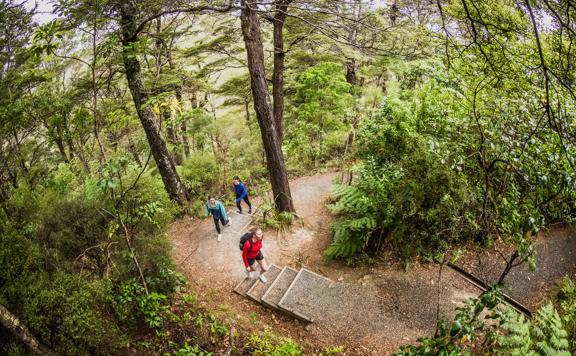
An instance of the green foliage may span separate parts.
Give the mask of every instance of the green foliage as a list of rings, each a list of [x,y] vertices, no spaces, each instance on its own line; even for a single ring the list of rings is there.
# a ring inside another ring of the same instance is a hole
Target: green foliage
[[[295,220],[296,220],[297,216],[295,213],[288,212],[284,212],[276,210],[273,201],[269,197],[265,197],[258,207],[258,212],[262,214],[254,215],[254,223],[264,229],[267,228],[271,228],[282,231],[287,231]]]
[[[509,306],[504,304],[497,288],[481,295],[479,298],[466,300],[464,307],[460,307],[451,326],[447,327],[444,321],[439,321],[437,336],[418,340],[419,345],[412,345],[401,348],[397,355],[453,355],[486,353],[486,352],[509,355],[570,355],[568,335],[564,328],[561,317],[550,302],[543,305],[534,315],[532,320],[528,320]]]
[[[386,244],[406,256],[427,255],[447,250],[452,243],[468,240],[488,244],[498,236],[527,251],[527,233],[534,235],[550,221],[571,220],[576,197],[576,190],[568,183],[576,178],[566,159],[556,154],[563,149],[561,143],[548,128],[534,129],[534,110],[531,104],[521,102],[514,91],[500,91],[489,89],[472,104],[466,97],[466,82],[442,74],[440,65],[416,63],[416,69],[403,68],[398,90],[387,97],[379,111],[361,122],[357,137],[357,156],[361,161],[357,164],[354,188],[338,188],[331,209],[341,219],[333,225],[334,243],[327,251],[328,257],[349,257],[361,251],[377,252]],[[513,121],[491,117],[494,110],[506,117],[516,117]],[[466,78],[473,83],[476,79]]]
[[[555,303],[562,317],[562,321],[568,334],[568,340],[576,340],[576,283],[568,277],[565,277],[560,284],[560,289],[555,298]]]
[[[69,166],[62,164],[48,174],[44,183],[33,188],[23,183],[16,189],[0,214],[0,239],[4,247],[0,253],[0,301],[11,308],[17,304],[28,327],[42,340],[61,353],[72,354],[112,352],[125,344],[124,328],[126,324],[144,322],[152,328],[161,327],[166,307],[166,294],[176,290],[183,282],[182,274],[176,273],[167,253],[167,246],[163,232],[174,213],[173,204],[169,202],[160,182],[147,174],[142,175],[123,158],[110,160],[102,170],[102,177],[97,180],[87,176],[83,181],[73,174]],[[133,245],[139,257],[151,293],[146,297],[139,280],[134,284],[136,272],[119,223],[109,212],[122,211],[123,221],[134,238]],[[111,285],[122,286],[119,290]]]
[[[551,303],[549,302],[540,308],[532,321],[531,334],[534,345],[532,346],[538,354],[568,356],[571,354],[566,332],[563,327],[562,321],[558,313]]]
[[[119,348],[122,344],[124,337],[105,306],[110,294],[110,286],[102,282],[88,283],[81,277],[57,272],[52,278],[43,273],[37,273],[22,280],[26,285],[25,293],[20,301],[26,317],[27,326],[43,339],[50,340],[56,351],[66,354],[92,354],[104,349],[111,350]]]
[[[342,346],[332,346],[334,347],[329,347],[325,348],[323,352],[319,353],[319,356],[327,355],[336,355],[340,354],[344,352],[344,347]]]
[[[187,159],[181,167],[178,167],[178,171],[183,183],[193,196],[199,198],[194,203],[193,211],[202,211],[203,205],[206,201],[213,188],[219,183],[221,174],[220,167],[216,162],[213,155],[194,153]]]
[[[159,329],[163,324],[163,315],[168,309],[168,305],[166,304],[167,296],[156,292],[152,292],[146,296],[144,288],[137,280],[133,279],[128,281],[121,285],[117,294],[116,308],[116,312],[122,320],[129,320],[133,322],[140,320],[144,320],[150,328]]]
[[[342,219],[333,224],[334,239],[326,254],[328,258],[338,257],[349,258],[353,255],[366,249],[377,251],[382,248],[386,238],[401,252],[408,255],[421,250],[444,248],[445,244],[462,233],[462,223],[469,201],[468,185],[466,177],[456,169],[450,169],[442,157],[430,150],[431,144],[426,135],[418,132],[416,123],[408,119],[408,115],[399,102],[387,101],[381,111],[364,124],[358,136],[359,154],[364,160],[356,172],[357,180],[353,186],[338,186],[334,188],[335,202],[329,205],[330,210]]]
[[[297,95],[294,99],[294,110],[287,119],[291,126],[287,126],[286,139],[286,145],[288,156],[307,167],[313,164],[317,166],[318,160],[324,160],[333,156],[339,150],[343,150],[346,143],[348,128],[345,124],[345,118],[353,100],[351,93],[351,85],[346,82],[341,64],[332,62],[322,62],[309,68],[300,75],[298,81]],[[317,144],[310,144],[311,137]]]
[[[164,354],[167,356],[212,356],[212,353],[203,351],[198,345],[194,345],[194,346],[188,344],[188,342],[185,342],[177,351]]]
[[[374,232],[377,225],[375,215],[370,213],[375,210],[368,198],[357,188],[353,186],[336,186],[333,191],[337,201],[329,207],[333,214],[350,214],[348,219],[334,223],[332,227],[334,234],[333,241],[324,254],[329,258],[339,257],[344,258],[348,258],[360,251],[365,247],[370,235]],[[355,217],[351,218],[352,213]]]
[[[271,355],[272,356],[304,355],[303,351],[299,345],[289,338],[275,336],[268,331],[260,334],[253,334],[245,345],[245,350],[252,355],[257,356]]]

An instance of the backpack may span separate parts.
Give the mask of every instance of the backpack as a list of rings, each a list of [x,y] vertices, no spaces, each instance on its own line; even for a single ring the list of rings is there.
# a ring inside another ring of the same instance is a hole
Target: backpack
[[[252,233],[250,232],[245,232],[241,237],[239,244],[239,248],[242,252],[243,251],[243,247],[246,241],[249,241],[250,245],[250,248],[252,248],[252,243],[251,239],[252,237]]]

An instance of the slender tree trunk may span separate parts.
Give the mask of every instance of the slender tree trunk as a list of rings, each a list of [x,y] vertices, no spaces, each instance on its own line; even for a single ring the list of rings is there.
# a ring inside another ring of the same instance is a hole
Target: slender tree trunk
[[[58,148],[60,155],[61,155],[64,162],[69,162],[69,160],[65,150],[65,147],[62,139],[59,135],[59,137],[54,138],[54,140]]]
[[[66,143],[68,147],[69,153],[69,159],[71,162],[74,158],[74,146],[71,132],[70,131],[68,126],[68,122],[67,118],[65,118],[64,127]]]
[[[129,139],[129,143],[128,148],[134,159],[137,164],[141,167],[143,166],[142,162],[140,158],[139,153],[133,141]]]
[[[190,156],[191,151],[190,147],[190,143],[188,135],[188,130],[187,125],[185,120],[182,120],[180,127],[182,141],[183,153],[184,159]],[[182,95],[182,89],[181,85],[178,85],[175,90],[176,94],[176,98],[179,104],[179,105],[183,106]]]
[[[358,25],[355,21],[360,21],[362,13],[362,4],[363,4],[361,0],[355,0],[349,4],[351,8],[352,15],[355,20],[352,25],[349,29],[348,34],[348,42],[353,45],[357,44]],[[356,59],[352,57],[353,58],[347,58],[346,63],[346,79],[348,83],[354,86],[358,84],[357,75],[358,64],[356,63]]]
[[[183,159],[180,150],[180,141],[175,128],[170,125],[169,121],[171,117],[171,112],[168,110],[164,110],[162,114],[163,114],[164,119],[167,123],[166,124],[167,141],[172,145],[172,157],[176,165],[182,165]]]
[[[93,127],[95,137],[99,147],[100,153],[100,163],[106,162],[107,159],[104,147],[101,140],[99,130],[100,130],[99,123],[97,100],[98,88],[97,89],[96,75],[97,53],[97,19],[95,18],[93,23],[92,44],[92,61],[91,65],[92,95],[92,108],[94,124]]]
[[[25,176],[29,176],[29,171],[26,165],[26,162],[22,153],[20,146],[20,137],[19,139],[18,134],[14,129],[13,131],[13,137],[15,141],[15,145],[16,151],[18,158],[18,160],[23,172],[24,172]]]
[[[273,29],[274,61],[272,81],[273,91],[273,113],[280,142],[281,144],[283,140],[283,133],[284,129],[283,125],[284,95],[283,88],[284,90],[284,65],[285,55],[284,50],[283,29],[288,9],[288,6],[293,0],[277,0],[275,3],[275,11]]]
[[[259,20],[257,12],[253,11],[257,6],[254,0],[242,0],[241,24],[247,55],[255,111],[261,133],[274,199],[276,208],[281,211],[294,212],[294,207],[291,195],[280,141],[273,114],[265,73],[264,54]]]
[[[90,167],[86,158],[84,147],[84,144],[82,135],[81,134],[78,140],[78,155],[81,162],[83,166],[85,174],[86,173],[90,173]]]
[[[0,324],[15,336],[35,354],[40,355],[57,355],[54,352],[39,342],[35,337],[19,319],[6,308],[0,304]]]
[[[247,100],[245,100],[244,105],[245,103],[244,107],[245,105],[246,121],[249,122],[250,120],[250,116],[249,105],[249,101]]]
[[[186,202],[190,200],[189,194],[181,182],[179,175],[176,171],[174,163],[169,153],[165,142],[161,136],[160,131],[151,108],[145,105],[148,99],[148,92],[145,87],[143,82],[140,63],[136,55],[132,50],[134,42],[138,39],[132,37],[137,27],[136,20],[136,9],[133,1],[125,1],[120,4],[121,12],[121,26],[123,49],[123,59],[126,76],[128,83],[138,115],[145,132],[154,158],[165,187],[170,197],[182,205]]]
[[[357,76],[356,72],[358,67],[354,58],[352,58],[346,62],[346,80],[349,84],[353,85],[357,85]]]

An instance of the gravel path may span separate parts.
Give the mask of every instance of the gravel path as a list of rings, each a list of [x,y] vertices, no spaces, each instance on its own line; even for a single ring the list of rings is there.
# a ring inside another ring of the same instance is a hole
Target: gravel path
[[[525,306],[530,310],[536,310],[552,291],[558,282],[566,275],[574,276],[576,271],[576,233],[573,228],[563,226],[552,230],[539,236],[536,242],[536,268],[534,272],[530,271],[527,263],[512,269],[504,281],[505,285],[504,290],[508,295]],[[496,250],[496,248],[505,256],[509,258],[513,250],[508,246],[499,245],[494,249],[485,249],[480,252],[468,252],[458,263],[461,267],[481,280],[489,286],[497,282],[506,264],[504,260]]]
[[[305,346],[308,354],[328,346],[343,345],[346,355],[386,355],[396,351],[398,347],[434,333],[437,317],[452,320],[455,309],[465,299],[479,295],[480,291],[451,269],[444,267],[439,280],[439,266],[415,264],[408,273],[397,264],[379,264],[352,268],[338,262],[325,265],[322,253],[330,243],[330,225],[332,218],[325,206],[325,200],[329,195],[331,183],[339,174],[329,173],[295,179],[290,184],[297,211],[301,217],[290,233],[283,235],[273,231],[266,231],[263,250],[268,261],[282,267],[287,265],[298,270],[302,266],[336,281],[327,292],[321,294],[323,308],[309,311],[315,322],[307,326],[300,322],[273,312],[233,293],[232,289],[243,277],[243,268],[238,243],[240,236],[238,228],[225,228],[222,241],[217,243],[211,219],[196,222],[185,218],[174,223],[169,233],[173,257],[194,285],[195,292],[203,296],[209,307],[227,310],[230,323],[246,330],[254,330],[268,327],[291,336]],[[574,271],[576,242],[570,229],[562,229],[543,239],[539,254],[539,277],[519,269],[510,275],[511,294],[531,305],[536,305],[550,289],[556,280],[569,270]],[[473,256],[462,260],[470,271],[474,271]],[[254,320],[254,315],[259,316],[253,325],[246,325],[246,319]],[[301,298],[312,297],[303,289]]]

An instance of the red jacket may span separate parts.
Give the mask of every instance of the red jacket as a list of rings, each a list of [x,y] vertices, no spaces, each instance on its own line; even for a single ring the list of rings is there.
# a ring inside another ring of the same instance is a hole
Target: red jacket
[[[244,244],[242,252],[242,257],[244,261],[245,267],[249,267],[248,260],[249,259],[255,259],[256,257],[259,253],[262,247],[262,240],[260,240],[255,242],[247,241]]]

